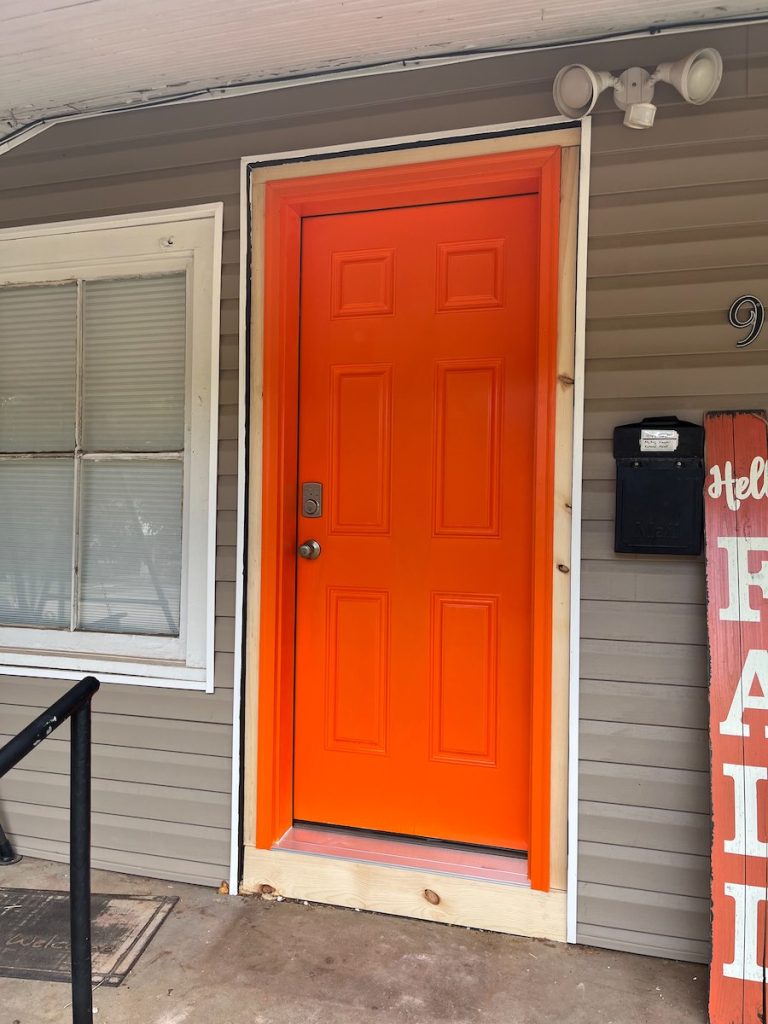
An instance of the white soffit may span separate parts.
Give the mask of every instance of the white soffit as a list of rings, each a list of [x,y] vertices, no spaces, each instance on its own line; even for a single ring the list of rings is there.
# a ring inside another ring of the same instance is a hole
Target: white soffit
[[[537,46],[674,26],[683,23],[697,24],[765,14],[764,0],[647,0],[632,5],[609,0],[301,0],[1,0],[0,5],[0,136],[38,119],[144,103],[208,88],[331,72],[413,58],[431,58],[480,50]]]

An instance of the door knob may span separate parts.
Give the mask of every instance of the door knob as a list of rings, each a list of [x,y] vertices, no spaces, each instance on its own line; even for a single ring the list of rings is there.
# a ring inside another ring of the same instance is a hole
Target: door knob
[[[298,553],[301,558],[312,560],[317,559],[321,553],[321,546],[318,541],[313,539],[303,542],[298,549]]]

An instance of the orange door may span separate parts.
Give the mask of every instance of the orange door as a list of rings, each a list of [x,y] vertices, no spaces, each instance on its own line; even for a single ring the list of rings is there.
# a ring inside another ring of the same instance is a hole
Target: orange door
[[[300,820],[523,850],[529,843],[532,626],[532,568],[539,205],[536,194],[306,218],[303,222],[300,363],[299,481],[323,484],[323,516],[307,519],[298,509],[298,541],[318,540],[322,553],[316,560],[298,558],[297,592],[294,818]]]

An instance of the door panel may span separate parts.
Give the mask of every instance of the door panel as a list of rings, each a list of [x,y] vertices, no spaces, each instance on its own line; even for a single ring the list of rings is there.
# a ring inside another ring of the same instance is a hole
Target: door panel
[[[299,480],[324,484],[325,511],[320,519],[298,518],[299,542],[314,537],[323,549],[318,560],[298,560],[297,581],[294,813],[296,819],[525,850],[529,839],[532,569],[539,207],[536,194],[304,219],[302,233]]]

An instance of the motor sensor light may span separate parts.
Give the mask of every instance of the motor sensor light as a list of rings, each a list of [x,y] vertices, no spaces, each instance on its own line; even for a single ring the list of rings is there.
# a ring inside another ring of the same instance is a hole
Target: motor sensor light
[[[572,64],[564,67],[558,72],[553,85],[554,102],[559,112],[566,117],[577,119],[590,114],[603,90],[613,87],[615,104],[625,112],[624,125],[636,129],[650,128],[654,123],[656,108],[652,101],[656,84],[661,81],[672,85],[688,103],[698,105],[708,102],[715,94],[722,78],[723,64],[719,52],[712,48],[702,48],[675,62],[661,63],[652,74],[640,67],[631,67],[617,77],[608,71],[595,71],[582,64]]]

